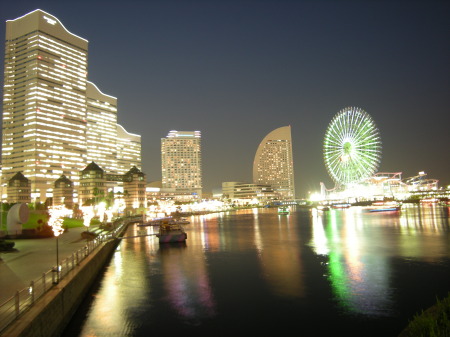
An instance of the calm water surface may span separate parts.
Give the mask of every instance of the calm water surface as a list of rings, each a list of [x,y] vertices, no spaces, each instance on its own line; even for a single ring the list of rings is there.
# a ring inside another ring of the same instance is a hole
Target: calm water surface
[[[429,205],[422,207],[404,207],[401,214],[369,213],[358,207],[322,212],[297,208],[289,215],[278,215],[276,209],[258,209],[191,217],[191,224],[184,226],[189,235],[186,244],[172,244],[160,246],[155,236],[123,239],[110,263],[66,330],[64,337],[83,336],[150,336],[153,332],[159,336],[174,336],[181,333],[186,336],[240,336],[273,334],[288,330],[300,336],[397,336],[415,314],[450,292],[450,233],[448,209]],[[144,231],[150,234],[157,228],[130,226],[126,236],[133,236]]]

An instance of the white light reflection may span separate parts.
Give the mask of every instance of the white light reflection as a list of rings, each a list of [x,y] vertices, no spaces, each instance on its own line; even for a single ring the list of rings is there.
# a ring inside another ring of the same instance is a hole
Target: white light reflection
[[[263,242],[262,244],[261,234],[259,226],[258,213],[258,208],[254,208],[253,211],[254,219],[253,224],[254,222],[254,239],[255,245],[257,249],[260,255],[263,249]]]
[[[312,225],[313,229],[312,234],[312,245],[315,252],[319,255],[328,255],[329,251],[328,247],[328,243],[323,226],[323,222],[322,215],[318,212],[316,208],[311,209],[312,215]]]

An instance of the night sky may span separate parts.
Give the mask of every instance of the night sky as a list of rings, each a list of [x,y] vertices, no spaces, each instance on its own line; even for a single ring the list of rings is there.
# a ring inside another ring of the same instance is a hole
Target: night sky
[[[143,169],[149,181],[161,180],[160,139],[166,136],[170,130],[202,132],[203,180],[205,191],[220,188],[223,181],[252,181],[252,166],[257,147],[267,133],[281,126],[291,125],[292,130],[296,190],[298,197],[305,197],[309,191],[318,190],[321,180],[329,188],[334,186],[323,163],[322,145],[327,126],[335,114],[347,106],[356,106],[371,114],[379,129],[383,145],[380,172],[403,172],[404,179],[425,170],[430,178],[438,179],[441,187],[450,183],[450,1],[238,1],[55,1],[0,1],[0,35],[4,43],[6,20],[13,19],[39,8],[57,17],[69,31],[89,40],[88,79],[96,84],[103,92],[118,98],[118,122],[129,132],[142,135]],[[0,60],[3,65],[3,51]]]

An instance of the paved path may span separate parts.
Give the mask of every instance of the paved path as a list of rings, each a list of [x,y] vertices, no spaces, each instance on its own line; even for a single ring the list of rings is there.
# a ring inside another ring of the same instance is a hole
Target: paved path
[[[0,252],[0,304],[15,294],[16,290],[21,290],[29,286],[30,282],[39,278],[46,272],[56,266],[56,244],[57,238],[52,238],[30,239],[12,239],[15,242],[14,251],[8,252]],[[86,245],[86,240],[82,239],[81,234],[85,229],[85,227],[72,228],[60,236],[58,239],[59,262],[63,260],[79,249]]]

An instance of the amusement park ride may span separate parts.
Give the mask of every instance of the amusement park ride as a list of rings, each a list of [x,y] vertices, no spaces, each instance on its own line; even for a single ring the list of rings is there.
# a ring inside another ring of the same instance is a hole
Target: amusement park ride
[[[323,149],[324,163],[329,174],[335,183],[335,187],[328,190],[322,182],[320,196],[323,200],[340,196],[359,198],[363,196],[368,198],[381,197],[392,197],[418,191],[427,191],[438,190],[438,179],[426,179],[426,172],[419,172],[417,176],[401,179],[402,172],[376,172],[381,161],[381,142],[380,133],[374,121],[369,114],[359,107],[347,107],[338,112],[331,121],[325,133]]]

